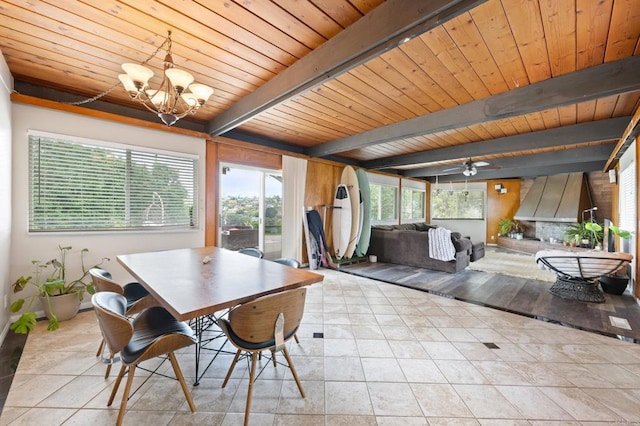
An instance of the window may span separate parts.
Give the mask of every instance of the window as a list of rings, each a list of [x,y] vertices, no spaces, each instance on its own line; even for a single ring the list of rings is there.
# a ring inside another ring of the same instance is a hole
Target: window
[[[402,184],[401,202],[402,210],[401,218],[403,223],[424,221],[426,220],[425,209],[426,184],[423,182],[419,182],[403,179]]]
[[[431,219],[484,219],[484,197],[485,191],[472,189],[449,189],[437,188],[432,191],[431,198]]]
[[[368,173],[370,185],[371,207],[371,219],[373,224],[390,223],[397,224],[398,214],[399,179],[382,175]]]
[[[33,133],[29,133],[29,228],[30,232],[93,230],[153,229],[172,227],[186,228],[197,226],[197,157],[184,154],[137,150],[121,146],[74,138]]]

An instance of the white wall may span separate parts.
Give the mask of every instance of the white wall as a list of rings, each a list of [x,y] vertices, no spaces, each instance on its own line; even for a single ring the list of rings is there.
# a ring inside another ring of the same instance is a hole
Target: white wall
[[[4,306],[5,295],[9,299],[11,292],[11,276],[9,271],[10,257],[11,223],[12,225],[11,208],[12,191],[11,184],[11,155],[12,151],[11,136],[11,107],[10,94],[13,88],[13,80],[3,56],[0,51],[0,283],[0,345],[3,341],[8,330],[10,313],[8,307]]]
[[[111,272],[117,281],[124,282],[132,279],[116,260],[116,255],[129,253],[204,246],[205,140],[176,134],[120,124],[79,115],[21,104],[14,104],[12,109],[13,137],[13,195],[11,205],[14,219],[11,228],[11,245],[10,274],[11,280],[28,273],[32,270],[31,260],[47,260],[58,256],[57,245],[72,246],[73,250],[68,257],[68,267],[73,277],[80,270],[79,251],[84,248],[90,249],[86,260],[91,264],[103,257],[112,258],[103,267]],[[150,231],[92,232],[29,234],[28,229],[28,144],[27,133],[30,129],[91,139],[198,155],[199,159],[199,229],[177,232]],[[82,306],[88,306],[86,298]]]

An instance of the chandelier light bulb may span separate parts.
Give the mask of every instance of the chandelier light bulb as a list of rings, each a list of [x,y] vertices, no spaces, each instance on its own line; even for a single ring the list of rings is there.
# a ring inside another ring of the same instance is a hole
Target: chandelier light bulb
[[[149,88],[149,81],[154,75],[153,71],[141,64],[129,63],[121,64],[126,74],[118,75],[119,79],[131,98],[141,103],[145,108],[154,113],[168,126],[175,124],[179,119],[191,114],[195,114],[200,107],[205,104],[214,91],[214,89],[203,84],[194,83],[194,77],[189,72],[175,67],[171,53],[172,42],[171,37],[171,31],[169,31],[168,36],[152,57],[156,55],[161,48],[166,46],[167,51],[164,60],[164,70],[161,83],[156,88]],[[142,64],[149,62],[150,58]]]

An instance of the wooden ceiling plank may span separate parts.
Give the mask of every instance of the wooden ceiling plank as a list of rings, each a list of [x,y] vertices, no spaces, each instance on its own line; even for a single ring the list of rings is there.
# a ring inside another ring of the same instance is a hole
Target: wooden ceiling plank
[[[614,109],[612,116],[631,115],[635,111],[640,100],[640,92],[635,92],[624,94],[619,96]]]
[[[272,109],[268,112],[272,118],[285,123],[289,121],[290,125],[295,128],[302,129],[309,135],[316,135],[316,140],[324,140],[327,138],[344,136],[344,135],[350,134],[344,131],[337,130],[337,127],[328,122],[282,105],[281,105]]]
[[[300,21],[303,22],[326,39],[330,39],[345,28],[341,26],[330,16],[330,14],[326,9],[318,7],[308,0],[293,1],[285,0],[274,0],[274,2],[294,16]],[[364,14],[358,14],[358,19],[363,15]]]
[[[208,131],[213,135],[219,135],[265,110],[342,74],[393,47],[407,37],[415,36],[456,15],[483,2],[485,0],[435,0],[425,4],[411,0],[387,0],[371,12],[272,79],[210,122]]]
[[[472,97],[474,99],[479,99],[490,96],[490,93],[480,78],[451,38],[444,28],[438,27],[430,31],[423,36],[423,40],[428,45],[435,55]]]
[[[448,69],[444,66],[425,42],[421,36],[400,46],[400,50],[407,54],[422,70],[429,79],[433,81],[433,85],[429,89],[430,94],[434,99],[442,108],[446,108],[469,102],[473,100],[472,96],[466,90],[459,81],[452,76]]]
[[[540,114],[540,118],[544,124],[544,128],[554,128],[560,126],[560,119],[559,114],[557,108],[553,108],[537,113],[526,114],[527,118],[530,123],[539,121],[535,118],[535,114]]]
[[[552,76],[557,76],[576,71],[576,20],[575,1],[547,1],[541,0],[539,3],[545,38]]]
[[[346,0],[314,0],[313,2],[317,7],[321,9],[336,22],[344,28],[346,28],[359,19],[363,14],[348,1]]]
[[[523,63],[500,1],[489,1],[469,11],[489,51],[497,65],[499,71],[503,76],[510,89],[516,88],[522,85],[526,85],[530,83]]]
[[[497,154],[503,152],[507,146],[507,151],[520,151],[532,148],[536,149],[559,146],[571,143],[584,143],[596,140],[609,140],[622,132],[628,123],[629,117],[621,117],[606,120],[583,123],[571,126],[555,128],[526,134],[516,135],[490,140],[485,140],[465,145],[423,152],[410,155],[382,159],[363,164],[363,167],[374,169],[382,169],[402,165],[432,161],[445,160],[449,158],[474,157]]]
[[[585,102],[577,104],[577,122],[579,123],[593,120],[595,112],[596,104],[596,100]],[[618,115],[624,115],[623,113]]]
[[[568,105],[566,106],[561,106],[558,108],[560,119],[561,126],[565,126],[573,124],[576,124],[577,120],[577,109],[576,105]]]
[[[31,17],[36,25],[33,29],[33,33],[44,39],[55,39],[62,36],[67,46],[72,46],[81,52],[85,52],[90,55],[106,51],[114,52],[115,55],[105,55],[116,63],[143,61],[147,59],[152,50],[153,45],[140,45],[147,49],[145,53],[138,51],[104,38],[95,35],[91,33],[83,32],[48,17],[39,16]],[[43,13],[49,13],[62,19],[66,16],[64,11],[49,5],[38,3],[38,10],[43,9]],[[159,75],[162,68],[161,62],[162,58],[155,58],[147,64],[155,71],[156,75],[152,81],[159,83]],[[220,87],[214,84],[216,89],[225,90],[224,86],[229,82],[237,81],[238,85],[244,86],[244,93],[255,86],[247,87],[247,82],[243,82],[230,75]],[[31,15],[22,15],[27,12],[8,3],[2,5],[13,14],[27,18]],[[114,82],[121,70],[116,67],[113,72]],[[210,80],[201,82],[211,84]],[[163,38],[155,44],[162,43]],[[84,21],[76,21],[77,25]],[[14,21],[7,21],[9,25]]]
[[[614,62],[600,65],[561,76],[456,107],[386,126],[374,129],[349,137],[328,142],[309,149],[310,156],[323,156],[338,152],[428,133],[432,133],[458,127],[487,122],[497,119],[506,118],[594,99],[605,96],[629,92],[640,89],[640,73],[636,73],[640,66],[640,57],[633,56]],[[595,86],[592,81],[600,81]]]
[[[368,13],[372,11],[373,9],[379,5],[379,2],[375,0],[349,0],[351,4],[359,10],[363,15]]]
[[[620,58],[632,55],[638,47],[640,35],[640,25],[637,24],[640,22],[640,0],[616,0],[612,14],[611,21],[605,54],[605,62],[614,61]]]
[[[380,106],[380,110],[384,109],[388,109],[398,116],[402,117],[402,120],[415,117],[417,114],[401,102],[397,101],[393,96],[380,90],[376,87],[369,84],[361,80],[351,73],[346,73],[336,78],[336,80],[353,89],[354,91],[359,93],[361,98],[367,98]],[[417,105],[418,110],[424,113],[429,112],[420,105]]]
[[[465,13],[454,18],[443,25],[447,33],[458,47],[466,59],[473,68],[491,95],[493,95],[507,91],[509,87],[504,78],[489,49],[481,35],[470,13]]]
[[[511,124],[515,130],[514,134],[518,134],[531,132],[533,130],[530,125],[526,117],[524,115],[519,117],[513,117],[508,119]]]
[[[397,88],[392,84],[376,72],[371,66],[375,62],[383,62],[374,60],[352,70],[348,74],[354,76],[368,85],[386,94],[390,99],[395,99],[410,110],[416,113],[417,116],[431,111],[427,109],[409,96],[403,91]]]
[[[343,82],[341,78],[337,78],[325,84],[325,86],[330,88],[335,92],[341,95],[348,100],[350,105],[355,108],[364,112],[367,110],[369,115],[377,119],[380,123],[388,124],[404,120],[404,117],[392,110],[386,105],[381,104],[371,99],[364,94],[355,90],[349,85]]]
[[[350,121],[357,120],[365,129],[370,129],[379,125],[380,123],[367,115],[358,111],[354,111],[342,96],[325,86],[323,86],[307,92],[300,96],[300,98],[308,99],[330,110],[336,111]]]
[[[576,0],[576,4],[577,64],[577,69],[582,69],[602,63],[604,59],[607,36],[609,29],[614,0],[603,0],[595,2],[592,0]]]
[[[361,125],[358,121],[350,120],[346,120],[343,115],[334,110],[329,110],[314,102],[308,99],[302,99],[298,98],[283,104],[281,106],[300,111],[310,116],[320,117],[334,126],[341,128],[348,129],[348,134],[358,133],[365,130],[365,127]],[[323,137],[322,141],[326,141],[327,139]]]
[[[400,49],[395,49],[384,53],[374,60],[369,62],[370,67],[380,74],[382,78],[388,81],[403,93],[403,97],[410,98],[420,106],[411,112],[413,117],[422,113],[437,111],[443,108],[433,97],[430,92],[439,90],[427,75],[426,76],[420,67]]]
[[[233,0],[235,4],[228,0],[222,7],[219,2],[206,1],[207,6],[212,8],[220,13],[223,9],[229,20],[243,26],[265,40],[269,41],[274,45],[279,46],[301,58],[328,40],[314,30],[281,7],[273,2],[259,1],[241,1]]]
[[[195,1],[183,3],[195,3],[192,5],[188,5],[184,12],[190,15],[194,12],[191,7],[207,19],[213,15],[217,15],[233,23],[237,26],[272,45],[277,47],[299,59],[305,56],[312,50],[309,46],[295,39],[281,29],[270,22],[266,18],[260,17],[243,6],[231,1]],[[160,0],[169,7],[174,3],[168,0]],[[282,16],[273,9],[272,12],[279,15],[273,18],[277,22]],[[233,33],[227,33],[231,38]],[[205,12],[207,8],[210,12]],[[248,45],[253,47],[253,43]]]
[[[549,57],[544,39],[544,31],[538,1],[534,1],[517,2],[510,0],[501,0],[502,6],[510,26],[511,31],[518,47],[522,61],[527,72],[528,80],[532,83],[543,81],[551,78],[551,72],[549,62]],[[523,82],[518,82],[521,87]]]
[[[154,13],[150,15],[121,3],[116,3],[111,0],[90,3],[81,13],[86,14],[88,10],[101,10],[102,14],[96,22],[129,36],[134,37],[150,44],[144,51],[147,56],[153,52],[153,44],[157,44],[159,38],[155,35],[165,36],[167,30],[173,30],[172,36],[174,56],[182,58],[182,60],[175,60],[177,64],[189,63],[193,70],[206,77],[210,74],[206,70],[214,70],[257,85],[271,78],[279,71],[285,69],[283,65],[272,59],[265,60],[261,54],[241,46],[231,55],[210,41],[227,38],[225,36],[173,10],[168,11],[158,3],[154,8]],[[141,22],[145,22],[147,28],[152,28],[156,31],[139,30]],[[79,8],[81,3],[69,4],[70,11]],[[195,68],[194,63],[201,65]],[[119,41],[124,41],[123,35]],[[206,52],[205,56],[200,52]]]
[[[598,99],[596,101],[596,107],[594,117],[595,120],[599,120],[608,118],[612,117],[612,111],[614,110],[618,100],[618,96],[609,96],[609,97]]]

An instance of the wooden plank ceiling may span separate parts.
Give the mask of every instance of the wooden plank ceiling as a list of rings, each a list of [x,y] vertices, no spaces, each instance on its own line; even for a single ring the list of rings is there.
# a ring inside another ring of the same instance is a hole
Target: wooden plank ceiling
[[[640,0],[386,0],[241,0],[153,1],[121,0],[42,1],[4,0],[0,4],[0,49],[14,78],[18,93],[66,102],[94,96],[113,88],[107,95],[84,106],[155,121],[156,117],[131,101],[118,82],[122,62],[146,62],[171,29],[175,65],[192,73],[198,82],[213,86],[215,93],[197,115],[176,125],[364,166],[426,179],[463,180],[461,163],[469,159],[488,162],[473,179],[523,177],[572,171],[601,170],[640,102]],[[147,62],[157,72],[150,85],[159,83],[163,53]]]

